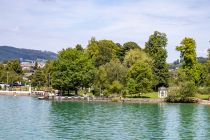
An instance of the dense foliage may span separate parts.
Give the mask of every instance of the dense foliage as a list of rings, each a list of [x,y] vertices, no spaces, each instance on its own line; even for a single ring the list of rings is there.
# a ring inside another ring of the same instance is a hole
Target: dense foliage
[[[153,73],[155,77],[156,83],[154,86],[155,89],[159,89],[157,88],[163,86],[167,87],[168,86],[169,74],[168,66],[166,62],[167,56],[167,52],[166,48],[167,44],[167,38],[165,33],[161,33],[157,31],[155,31],[154,34],[151,35],[145,45],[145,52],[149,54],[150,57],[154,60],[152,70],[153,68]]]
[[[11,61],[7,61],[6,64],[0,64],[0,82],[3,83],[11,84],[15,82],[20,81],[22,80],[22,76],[23,72],[21,67],[20,65],[20,61],[16,60],[9,60]]]
[[[180,73],[185,73],[187,77],[185,77],[189,80],[193,80],[195,83],[199,83],[200,75],[200,69],[201,69],[199,64],[198,63],[196,59],[196,45],[195,41],[191,38],[184,38],[181,43],[181,45],[176,47],[177,50],[180,51],[181,57],[183,60],[182,65],[180,71]]]
[[[72,93],[77,94],[84,93],[92,93],[95,95],[106,96],[115,95],[122,96],[139,95],[156,91],[160,86],[169,87],[170,91],[170,94],[168,98],[171,101],[189,101],[187,97],[192,97],[196,92],[203,93],[209,93],[210,79],[210,49],[208,52],[208,58],[197,57],[196,52],[196,43],[194,39],[186,37],[181,41],[180,45],[176,47],[176,50],[180,52],[180,59],[176,60],[173,64],[168,65],[166,61],[167,57],[167,37],[165,33],[155,31],[149,38],[145,45],[144,49],[140,47],[137,43],[130,41],[127,42],[122,45],[111,40],[97,40],[92,37],[85,49],[79,43],[73,48],[64,49],[59,52],[56,60],[47,61],[47,62],[44,68],[40,68],[37,63],[33,68],[33,73],[30,77],[30,83],[35,87],[50,87],[60,90],[63,94]],[[0,65],[0,82],[5,83],[11,83],[15,81],[24,81],[22,78],[25,72],[21,68],[19,60],[12,60]]]
[[[68,90],[74,90],[76,95],[79,88],[86,88],[91,86],[95,77],[95,69],[93,64],[92,63],[92,62],[84,52],[80,50],[69,48],[68,49],[64,49],[58,53],[58,60],[55,60],[53,69],[52,78],[52,86],[57,89],[70,91]]]

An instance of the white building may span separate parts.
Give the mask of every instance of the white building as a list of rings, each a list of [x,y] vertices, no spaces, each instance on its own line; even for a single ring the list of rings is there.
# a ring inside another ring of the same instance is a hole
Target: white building
[[[166,98],[168,94],[167,88],[163,87],[160,87],[158,90],[158,97],[161,98]]]

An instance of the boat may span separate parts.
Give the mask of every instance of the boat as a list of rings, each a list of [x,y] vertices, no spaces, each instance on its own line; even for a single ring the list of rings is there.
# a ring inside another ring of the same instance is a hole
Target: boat
[[[40,100],[44,100],[46,98],[42,96],[41,96],[37,98]]]

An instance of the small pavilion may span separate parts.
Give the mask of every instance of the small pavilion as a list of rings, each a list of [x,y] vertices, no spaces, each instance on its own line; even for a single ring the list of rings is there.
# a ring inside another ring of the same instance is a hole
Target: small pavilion
[[[162,87],[158,88],[158,97],[161,98],[166,98],[168,93],[168,92],[166,87]]]

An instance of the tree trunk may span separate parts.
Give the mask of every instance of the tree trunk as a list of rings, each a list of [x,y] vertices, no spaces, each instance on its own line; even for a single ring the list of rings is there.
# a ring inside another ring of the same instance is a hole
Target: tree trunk
[[[79,90],[75,89],[75,95],[78,95],[78,91]]]
[[[102,93],[101,94],[102,91],[102,87],[100,83],[100,97]]]

